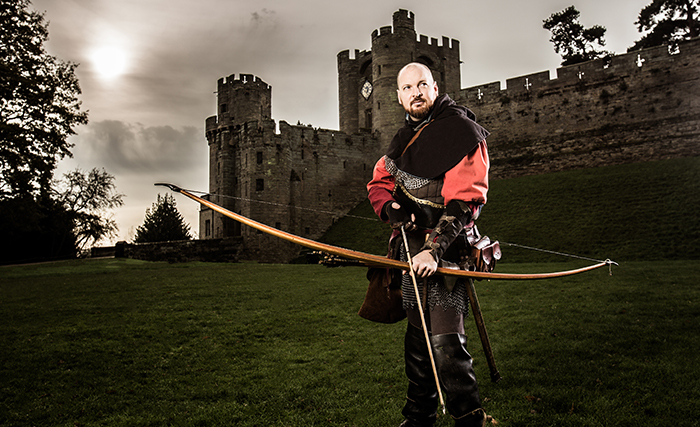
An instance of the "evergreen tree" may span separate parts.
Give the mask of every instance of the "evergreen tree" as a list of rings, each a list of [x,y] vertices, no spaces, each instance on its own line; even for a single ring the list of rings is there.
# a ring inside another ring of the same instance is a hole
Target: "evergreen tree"
[[[553,13],[549,18],[543,21],[543,27],[551,32],[550,40],[554,45],[554,51],[562,56],[562,66],[566,66],[597,59],[604,57],[609,56],[609,52],[600,49],[605,43],[604,36],[607,28],[597,25],[586,29],[578,20],[580,13],[574,6],[571,6],[558,13]]]
[[[629,49],[628,52],[661,45],[668,44],[670,51],[677,51],[679,41],[700,36],[700,0],[653,0],[652,3],[642,9],[635,23],[640,33],[648,32]]]
[[[188,240],[193,239],[189,232],[190,227],[185,223],[183,218],[177,209],[174,197],[167,194],[162,197],[158,194],[156,203],[154,203],[151,209],[147,209],[144,224],[138,227],[134,241],[136,243],[158,242],[184,240]]]

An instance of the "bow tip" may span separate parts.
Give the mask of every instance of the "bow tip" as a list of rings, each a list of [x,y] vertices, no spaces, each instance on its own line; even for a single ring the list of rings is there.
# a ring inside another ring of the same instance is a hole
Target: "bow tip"
[[[164,186],[169,188],[173,191],[177,192],[181,192],[183,190],[179,187],[174,185],[175,184],[163,183],[156,183],[153,185],[158,186]]]

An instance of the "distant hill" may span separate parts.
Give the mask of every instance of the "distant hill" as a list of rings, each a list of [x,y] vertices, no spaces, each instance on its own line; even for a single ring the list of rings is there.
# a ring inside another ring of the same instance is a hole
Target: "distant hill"
[[[488,201],[477,224],[481,233],[505,243],[523,245],[598,259],[610,258],[616,261],[672,259],[700,259],[700,157],[674,159],[568,171],[492,181]],[[368,217],[370,221],[350,216],[343,218],[327,231],[321,241],[336,245],[378,254],[386,254],[386,240],[390,232],[388,226],[376,220],[369,203],[365,201],[352,210],[349,215]],[[525,262],[562,261],[560,256],[513,247],[503,244],[504,262]]]

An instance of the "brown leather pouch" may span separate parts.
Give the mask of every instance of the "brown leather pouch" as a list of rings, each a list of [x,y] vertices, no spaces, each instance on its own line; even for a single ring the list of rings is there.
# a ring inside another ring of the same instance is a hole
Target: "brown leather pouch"
[[[397,271],[400,278],[401,272],[393,269],[376,267],[369,267],[367,274],[369,285],[363,303],[358,313],[363,318],[372,321],[382,323],[395,323],[401,321],[407,316],[402,304],[402,295],[400,287],[400,279],[394,280]]]

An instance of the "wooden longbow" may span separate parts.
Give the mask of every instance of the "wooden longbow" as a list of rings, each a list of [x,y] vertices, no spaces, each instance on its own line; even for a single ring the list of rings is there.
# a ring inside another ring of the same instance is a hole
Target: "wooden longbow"
[[[359,261],[366,266],[394,268],[412,272],[409,263],[390,259],[385,257],[347,249],[319,242],[279,230],[230,211],[214,203],[193,194],[188,191],[174,185],[165,183],[155,184],[165,186],[173,191],[184,195],[221,214],[260,231],[311,249],[350,259]],[[608,265],[617,264],[612,261],[606,260],[587,267],[565,271],[549,273],[523,274],[491,273],[442,268],[437,269],[437,274],[467,278],[467,288],[471,307],[490,371],[492,381],[497,382],[501,380],[501,376],[495,364],[495,360],[475,291],[473,279],[528,280],[554,278],[572,275],[596,269]]]
[[[383,256],[370,254],[323,243],[289,233],[261,223],[226,209],[219,205],[197,196],[175,185],[167,183],[156,183],[155,185],[169,187],[172,191],[182,194],[223,215],[263,232],[305,247],[361,262],[367,266],[395,268],[408,271],[409,267],[407,262],[390,259]],[[577,274],[615,264],[612,260],[605,260],[589,266],[571,270],[547,273],[535,273],[531,274],[480,272],[445,268],[441,267],[437,269],[436,274],[477,279],[512,280],[534,280],[555,278]]]

